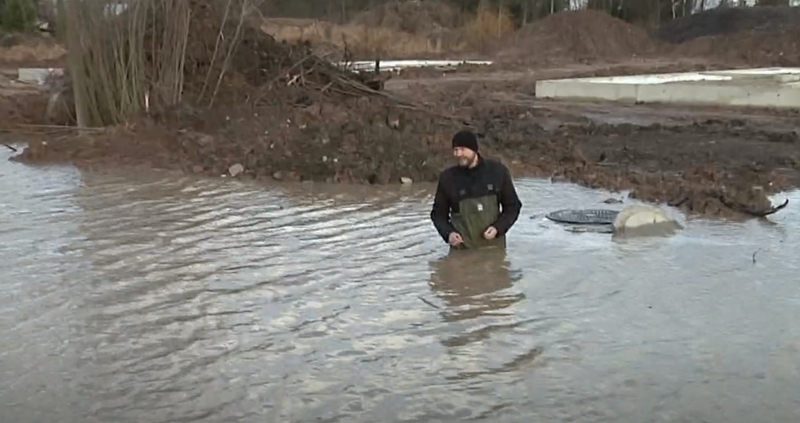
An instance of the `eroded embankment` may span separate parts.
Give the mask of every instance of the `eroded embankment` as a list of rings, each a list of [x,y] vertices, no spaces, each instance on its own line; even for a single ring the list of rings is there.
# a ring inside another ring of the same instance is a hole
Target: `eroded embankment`
[[[648,201],[669,203],[690,212],[713,216],[763,215],[772,211],[768,195],[797,185],[800,159],[797,148],[800,137],[794,132],[775,132],[749,127],[745,121],[710,120],[692,125],[615,125],[573,121],[553,126],[553,113],[520,105],[494,104],[462,108],[472,114],[468,117],[481,135],[484,154],[501,158],[513,168],[516,177],[533,176],[574,182],[585,186],[613,190],[631,190],[632,196]],[[402,176],[418,181],[435,181],[439,171],[450,164],[449,137],[462,125],[418,111],[396,113],[391,109],[382,110],[379,103],[357,100],[339,107],[309,106],[297,110],[292,118],[280,122],[252,111],[248,116],[226,115],[217,118],[226,123],[218,136],[202,132],[203,126],[215,124],[207,119],[193,127],[173,128],[147,123],[78,135],[73,133],[44,143],[35,141],[16,159],[30,163],[68,162],[85,167],[131,165],[157,167],[218,176],[229,172],[232,165],[243,165],[240,177],[360,183],[398,183]],[[344,107],[360,107],[362,120],[347,119],[355,114]],[[551,125],[541,124],[547,118]]]

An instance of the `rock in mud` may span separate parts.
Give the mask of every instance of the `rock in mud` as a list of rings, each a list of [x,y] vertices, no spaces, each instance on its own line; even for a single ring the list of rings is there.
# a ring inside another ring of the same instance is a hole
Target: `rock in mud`
[[[244,166],[241,164],[237,163],[229,167],[228,171],[231,176],[235,177],[239,175],[244,172]]]
[[[640,205],[625,207],[618,215],[613,224],[613,232],[614,236],[666,236],[671,235],[684,227],[681,224],[671,217],[663,210],[656,207]]]
[[[405,185],[409,185],[413,183],[412,179],[407,177],[401,177],[400,180],[401,184]]]

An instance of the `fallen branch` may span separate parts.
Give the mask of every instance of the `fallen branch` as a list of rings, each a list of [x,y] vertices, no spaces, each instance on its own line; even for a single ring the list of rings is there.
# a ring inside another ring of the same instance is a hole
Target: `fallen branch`
[[[442,309],[431,302],[427,300],[423,297],[422,296],[418,296],[419,299],[426,304],[438,310]]]
[[[675,208],[679,207],[685,203],[689,200],[689,196],[684,196],[679,199],[680,200],[675,201],[671,201],[666,204],[671,207],[675,207]]]
[[[210,64],[205,77],[202,88],[198,97],[198,101],[201,101],[208,87],[209,82],[219,51],[221,41],[225,38],[224,30],[230,11],[232,4],[232,0],[228,0],[228,2],[220,26]]]
[[[19,124],[16,126],[32,128],[53,129],[65,130],[76,131],[101,131],[106,128],[92,127],[69,126],[63,125],[55,125],[33,124]]]
[[[261,102],[279,81],[286,81],[285,86],[303,87],[321,93],[334,93],[354,97],[369,97],[382,98],[391,102],[403,109],[412,110],[464,123],[471,120],[461,116],[456,116],[438,112],[433,109],[370,86],[372,84],[380,88],[380,81],[373,79],[367,80],[364,74],[355,73],[341,68],[313,53],[307,53],[281,73],[261,86],[258,93],[255,97],[254,102]]]
[[[13,152],[18,152],[18,149],[8,144],[4,143],[0,143],[1,144],[9,149]]]
[[[789,200],[790,199],[786,199],[786,201],[780,205],[771,208],[765,211],[760,211],[736,205],[726,200],[723,195],[719,195],[718,198],[722,204],[731,209],[736,211],[750,216],[763,218],[764,217],[774,214],[788,206]]]
[[[208,108],[211,109],[217,96],[228,67],[241,40],[240,38],[243,27],[246,20],[247,14],[248,1],[244,0],[241,6],[242,10],[232,40],[229,45],[228,51],[223,61],[222,68],[220,69],[214,90],[209,101]]]

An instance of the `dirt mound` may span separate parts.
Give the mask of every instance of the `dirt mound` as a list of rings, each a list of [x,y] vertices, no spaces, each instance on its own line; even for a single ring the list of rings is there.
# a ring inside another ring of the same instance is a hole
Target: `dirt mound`
[[[656,38],[669,43],[682,43],[702,37],[728,35],[743,32],[755,35],[762,34],[772,34],[790,32],[800,27],[800,8],[794,7],[740,7],[716,8],[671,21],[661,26],[654,34]]]
[[[701,37],[677,45],[672,49],[673,54],[684,57],[703,57],[725,62],[730,65],[765,66],[800,66],[800,26],[794,29],[781,32],[772,32],[748,31],[727,35]]]
[[[225,58],[227,44],[218,40],[220,31],[220,18],[224,13],[224,4],[207,0],[193,0],[192,5],[192,17],[189,30],[191,35],[186,50],[185,81],[185,89],[195,94],[202,91],[204,84],[208,88],[208,75],[216,76],[224,69],[225,81],[220,85],[222,96],[245,93],[253,95],[253,88],[258,87],[265,91],[273,90],[268,97],[277,98],[294,87],[304,87],[309,88],[313,85],[321,86],[342,81],[358,84],[360,80],[357,74],[336,68],[333,64],[312,54],[310,45],[306,43],[290,44],[278,42],[260,29],[260,22],[254,20],[242,26],[240,42],[226,65]],[[224,24],[225,34],[233,34],[237,32],[238,21],[229,19]],[[286,70],[295,71],[303,78],[296,79],[297,84],[288,84]]]
[[[653,43],[644,29],[634,26],[601,11],[589,10],[580,10],[554,14],[542,20],[521,28],[511,40],[505,40],[504,44],[512,46],[501,50],[499,57],[509,61],[519,60],[540,63],[560,63],[571,62],[586,63],[616,61],[652,52],[654,48]]]
[[[19,160],[31,162],[115,163],[140,164],[218,176],[237,164],[244,166],[243,175],[281,179],[382,182],[397,181],[401,176],[419,180],[430,180],[436,176],[447,157],[448,140],[455,128],[451,120],[436,116],[407,101],[397,99],[379,90],[371,75],[364,76],[342,69],[312,54],[310,45],[281,43],[258,29],[259,21],[241,28],[241,43],[226,64],[224,45],[216,57],[215,52],[222,12],[219,2],[197,0],[192,2],[189,44],[186,49],[183,102],[179,107],[160,110],[153,108],[148,116],[135,119],[123,126],[84,134],[68,134],[56,143],[35,143],[20,156]],[[234,33],[238,22],[226,22],[226,33]],[[224,66],[226,70],[217,87],[217,76]]]
[[[416,34],[430,35],[445,30],[450,30],[460,27],[463,23],[465,18],[459,10],[452,6],[441,1],[434,0],[417,2],[401,1],[390,1],[358,14],[351,20],[350,24],[363,25],[369,27],[379,27]]]
[[[501,152],[513,152],[510,162],[525,162],[529,173],[554,180],[571,182],[592,188],[616,191],[629,190],[632,198],[658,203],[667,203],[691,214],[732,217],[763,216],[774,210],[767,196],[792,186],[787,178],[775,170],[779,168],[799,168],[800,158],[795,150],[800,138],[796,131],[779,134],[752,130],[740,125],[729,125],[720,121],[699,122],[695,125],[669,127],[660,125],[638,126],[627,124],[568,124],[549,130],[531,121],[537,118],[524,108],[504,107],[483,123],[487,146]],[[710,138],[720,141],[711,143],[701,141]]]
[[[654,37],[671,44],[663,50],[679,57],[703,57],[726,62],[733,66],[743,65],[752,66],[800,66],[800,7],[766,7],[717,8],[672,21],[662,26],[654,33]]]
[[[0,131],[21,124],[34,124],[41,123],[47,108],[47,97],[41,93],[17,93],[10,95],[2,92],[2,88],[0,88]]]

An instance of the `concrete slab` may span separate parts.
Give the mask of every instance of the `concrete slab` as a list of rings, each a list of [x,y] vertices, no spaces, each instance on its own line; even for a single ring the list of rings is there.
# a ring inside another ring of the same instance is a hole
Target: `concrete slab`
[[[536,82],[536,97],[541,98],[602,100],[649,103],[673,103],[707,105],[793,108],[800,109],[800,68],[760,68],[756,69],[729,70],[608,77],[543,80]]]
[[[44,85],[50,76],[62,76],[65,70],[61,68],[19,68],[17,79],[20,82],[39,85]]]
[[[630,236],[666,236],[671,235],[684,228],[679,222],[668,215],[666,211],[654,206],[640,205],[633,205],[625,208],[618,214],[613,223],[613,234],[615,237]]]
[[[434,67],[444,69],[455,67],[464,64],[488,65],[492,64],[492,61],[476,60],[382,60],[380,63],[380,70],[399,70],[404,68],[427,67]],[[364,71],[374,71],[375,65],[375,61],[358,61],[349,63],[340,62],[339,65],[350,65],[352,69]]]

